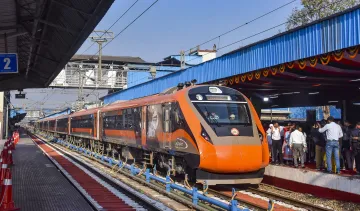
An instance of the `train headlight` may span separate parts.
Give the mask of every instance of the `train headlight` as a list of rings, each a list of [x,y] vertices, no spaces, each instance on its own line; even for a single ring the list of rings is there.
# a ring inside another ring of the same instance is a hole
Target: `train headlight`
[[[210,137],[205,130],[201,124],[201,136],[207,141],[211,143],[213,142],[211,140]]]

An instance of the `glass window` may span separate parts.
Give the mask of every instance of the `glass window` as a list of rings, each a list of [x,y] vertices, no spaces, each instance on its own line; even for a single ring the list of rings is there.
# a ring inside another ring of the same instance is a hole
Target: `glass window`
[[[227,124],[250,124],[250,119],[248,113],[247,104],[229,103],[195,103],[195,105],[203,117],[208,123],[212,125]]]

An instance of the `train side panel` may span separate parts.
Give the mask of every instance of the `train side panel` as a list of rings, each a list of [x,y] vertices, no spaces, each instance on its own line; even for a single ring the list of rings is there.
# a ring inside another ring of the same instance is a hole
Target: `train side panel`
[[[95,138],[95,128],[97,128],[93,125],[97,122],[94,122],[94,114],[88,114],[86,115],[70,117],[70,135],[82,137],[87,138]]]

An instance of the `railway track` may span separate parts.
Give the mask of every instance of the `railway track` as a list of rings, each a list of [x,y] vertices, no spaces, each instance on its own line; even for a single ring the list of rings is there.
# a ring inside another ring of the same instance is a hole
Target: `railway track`
[[[330,209],[298,200],[282,195],[268,191],[257,188],[249,187],[244,189],[240,189],[260,196],[268,198],[271,200],[279,201],[288,204],[292,205],[296,207],[301,208],[308,210],[321,211],[330,211]],[[269,210],[266,202],[262,204],[257,203],[250,200],[247,200],[240,197],[236,197],[236,201],[237,200],[241,206],[246,207],[253,210],[264,211]],[[231,200],[233,196],[231,193],[231,187],[227,186],[220,186],[222,190],[209,189],[208,194],[227,201]],[[51,145],[55,148],[63,151],[63,147],[52,144]],[[155,208],[150,204],[149,205],[150,210]],[[105,179],[111,183],[107,177],[103,177],[105,181]],[[72,155],[67,154],[66,156],[68,156],[74,159]],[[85,164],[81,164],[81,162],[77,161],[80,164],[86,166]],[[101,164],[98,160],[93,160],[95,161]],[[143,180],[140,178],[135,178],[138,180]],[[159,187],[159,184],[155,184],[155,186]],[[282,190],[285,192],[291,192],[286,190]]]
[[[279,201],[300,208],[313,211],[332,211],[332,209],[331,209],[317,205],[306,202],[305,202],[292,198],[276,193],[265,190],[262,190],[258,188],[251,187],[247,187],[247,188],[240,189],[263,197],[270,198],[268,199],[275,201]],[[220,195],[225,198],[228,199],[232,197],[231,195],[226,193],[230,191],[232,187],[226,186],[220,186],[222,190],[216,190],[212,189],[208,191],[211,193],[215,193],[214,194]],[[257,210],[267,210],[267,208],[258,204],[253,203],[246,200],[244,200],[239,197],[236,198],[236,199],[250,208]],[[291,191],[275,187],[272,187],[280,190],[284,192],[291,192]],[[270,185],[262,184],[261,185],[268,186]],[[230,190],[228,191],[223,191],[225,190]]]
[[[280,201],[285,203],[290,204],[294,206],[308,210],[315,211],[330,211],[333,209],[328,209],[328,208],[317,205],[302,201],[292,198],[276,193],[264,190],[262,190],[258,188],[249,187],[246,191],[262,196],[269,198],[272,200]],[[289,192],[288,190],[284,190],[284,191]]]
[[[266,211],[268,210],[267,207],[265,207],[257,203],[254,203],[250,201],[239,198],[236,198],[236,201],[237,199],[239,203],[249,208],[250,209],[257,211]],[[212,194],[219,197],[219,198],[223,198],[225,200],[231,200],[232,196],[231,194],[227,194],[221,191],[218,191],[213,189],[209,189],[208,192],[210,194]]]
[[[128,199],[129,203],[136,202],[139,206],[136,207],[136,209],[143,210],[155,211],[159,210],[172,210],[167,206],[161,203],[159,203],[154,200],[144,197],[144,195],[140,193],[139,195],[134,191],[129,190],[125,187],[118,184],[111,179],[90,166],[80,161],[70,154],[65,152],[64,150],[56,146],[52,145],[48,143],[42,138],[38,138],[38,142],[36,137],[30,136],[39,147],[43,150],[43,148],[38,144],[44,143],[54,149],[58,152],[60,152],[63,157],[69,159],[73,162],[80,166],[88,172],[88,174],[92,174],[99,178],[104,184],[104,187],[109,187],[114,189],[120,192],[120,194],[124,194]],[[76,185],[66,177],[67,172],[63,173],[62,168],[60,168],[61,173],[74,185]],[[100,209],[92,204],[94,210],[104,210]],[[53,162],[53,158],[48,158]],[[84,197],[86,197],[87,193],[85,194]]]
[[[123,191],[127,194],[134,194],[127,190],[122,188],[112,180],[115,177],[110,178],[105,174],[109,175],[106,171],[111,169],[100,161],[91,157],[86,156],[76,153],[65,147],[51,143],[41,136],[36,136],[41,140],[55,149],[63,153],[63,155],[71,159],[75,162],[82,166],[103,179],[111,185],[111,186],[116,187]],[[129,173],[122,171],[118,173],[127,179],[139,184],[130,186],[132,188],[136,189],[135,186],[143,185],[160,193],[174,200],[173,202],[162,203],[172,209],[177,210],[174,206],[166,203],[177,203],[182,204],[186,207],[189,209],[180,209],[183,210],[189,210],[212,211],[221,210],[203,203],[199,202],[199,205],[193,205],[191,199],[184,195],[178,195],[176,192],[172,191],[172,193],[167,193],[162,185],[156,182],[146,183],[145,179],[139,177],[133,176]],[[143,202],[144,207],[148,210],[164,210],[156,205],[155,207],[153,203],[149,203],[146,201]],[[90,160],[94,165],[89,166],[89,163],[85,160]],[[134,200],[137,198],[141,201],[144,199],[139,198],[135,195]],[[77,158],[81,157],[86,159],[82,161]],[[100,165],[104,166],[101,169],[96,166]],[[99,172],[101,170],[106,174],[99,173]],[[119,179],[118,177],[114,179]]]

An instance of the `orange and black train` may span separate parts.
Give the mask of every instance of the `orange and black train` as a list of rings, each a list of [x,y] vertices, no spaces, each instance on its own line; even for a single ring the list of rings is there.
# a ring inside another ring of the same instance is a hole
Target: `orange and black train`
[[[108,153],[129,161],[134,160],[150,165],[156,164],[160,168],[169,170],[174,174],[188,174],[191,178],[201,182],[206,180],[209,185],[222,184],[257,184],[261,182],[265,169],[269,162],[269,152],[264,130],[257,114],[250,100],[237,90],[221,86],[201,85],[188,87],[179,90],[175,87],[156,95],[146,97],[112,104],[102,107],[84,110],[67,115],[42,119],[35,123],[36,128],[63,138],[84,144],[88,147],[94,149],[104,149]]]

